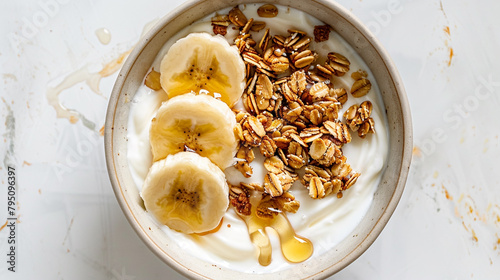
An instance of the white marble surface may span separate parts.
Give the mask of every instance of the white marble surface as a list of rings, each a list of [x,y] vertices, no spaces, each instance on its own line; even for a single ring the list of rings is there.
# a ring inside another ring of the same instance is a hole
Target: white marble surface
[[[106,171],[103,142],[100,130],[104,123],[107,99],[117,74],[101,79],[98,95],[84,82],[76,83],[61,93],[60,98],[64,105],[81,113],[88,121],[72,123],[57,117],[46,96],[48,89],[59,84],[66,78],[90,77],[134,46],[146,24],[177,7],[182,1],[113,1],[32,0],[28,1],[3,1],[0,10],[0,141],[0,182],[0,225],[7,219],[7,166],[15,166],[17,175],[16,274],[7,270],[9,227],[0,230],[0,279],[183,279],[148,250],[129,226],[114,197]],[[500,1],[430,0],[373,0],[354,1],[340,0],[341,4],[349,9],[372,29],[394,60],[404,81],[412,110],[415,140],[415,155],[406,189],[395,213],[375,243],[357,261],[330,279],[498,279],[500,271],[500,159],[498,110],[500,93]],[[100,42],[96,32],[100,27],[109,30],[112,40],[106,45]]]

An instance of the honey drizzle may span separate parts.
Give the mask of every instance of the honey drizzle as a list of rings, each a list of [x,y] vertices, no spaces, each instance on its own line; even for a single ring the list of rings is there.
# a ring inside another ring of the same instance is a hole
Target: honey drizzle
[[[218,226],[211,230],[199,233],[193,233],[199,236],[203,236],[214,233],[220,230],[221,227],[223,223],[224,218],[222,218],[219,223]]]
[[[253,196],[251,214],[247,216],[238,214],[241,219],[246,223],[251,241],[258,249],[259,254],[258,261],[262,266],[266,266],[270,264],[272,259],[272,247],[268,236],[265,229],[268,227],[274,229],[279,236],[281,249],[283,255],[288,262],[297,263],[302,262],[308,259],[313,254],[313,245],[311,241],[303,237],[296,234],[292,226],[284,213],[280,211],[279,212],[274,209],[268,209],[277,213],[273,218],[267,219],[262,219],[256,215],[256,209],[255,205],[258,205],[258,199],[256,202]]]

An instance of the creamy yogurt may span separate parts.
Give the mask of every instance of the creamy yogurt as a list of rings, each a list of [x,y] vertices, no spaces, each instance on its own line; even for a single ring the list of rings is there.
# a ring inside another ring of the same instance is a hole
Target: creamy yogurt
[[[372,89],[365,97],[355,98],[350,95],[339,116],[353,104],[369,100],[373,103],[372,117],[375,122],[376,133],[361,139],[353,132],[352,142],[343,147],[344,154],[352,168],[361,174],[354,186],[343,193],[343,198],[339,199],[333,194],[323,199],[311,199],[306,188],[298,180],[290,190],[301,205],[298,212],[287,216],[296,233],[310,240],[314,246],[313,258],[330,250],[345,238],[358,224],[366,213],[372,201],[374,193],[379,183],[387,157],[389,144],[386,118],[382,99],[376,82],[367,66],[349,45],[336,32],[331,32],[329,40],[321,43],[311,42],[310,49],[318,52],[320,59],[316,63],[323,64],[327,53],[333,51],[344,55],[351,61],[350,70],[345,76],[335,78],[335,86],[349,89],[353,82],[349,74],[360,69],[365,70],[372,84]],[[238,271],[252,273],[267,273],[283,270],[294,264],[286,261],[282,255],[277,234],[271,229],[267,229],[273,248],[272,263],[268,266],[259,266],[257,250],[250,240],[246,225],[230,207],[224,217],[222,227],[215,233],[202,236],[185,234],[174,231],[165,226],[160,226],[169,237],[176,242],[186,252],[211,263]],[[128,157],[133,178],[140,191],[152,161],[149,140],[149,128],[151,120],[162,103],[168,99],[162,90],[154,91],[143,85],[139,88],[132,101],[128,133]],[[304,30],[311,37],[315,26],[324,24],[304,12],[278,5],[279,13],[276,18],[260,18],[257,14],[257,10],[262,4],[239,6],[247,18],[266,22],[266,28],[270,28],[271,35],[279,34],[288,36],[288,29]],[[159,69],[161,60],[171,45],[181,38],[193,32],[207,32],[212,34],[211,18],[213,14],[186,27],[168,41],[157,55],[152,67]],[[262,165],[264,159],[256,149],[256,160],[251,163],[254,173],[251,178],[245,178],[233,166],[225,170],[228,181],[233,184],[241,182],[253,182],[262,183],[266,172]],[[225,37],[231,45],[238,32],[229,27]],[[252,33],[254,40],[258,42],[266,29]],[[218,14],[227,14],[231,8],[218,11]]]

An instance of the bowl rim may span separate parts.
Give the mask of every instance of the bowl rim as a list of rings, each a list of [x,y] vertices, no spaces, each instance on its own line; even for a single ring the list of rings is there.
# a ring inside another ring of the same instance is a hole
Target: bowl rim
[[[388,73],[390,73],[391,80],[397,90],[397,94],[402,113],[403,135],[402,151],[400,171],[396,181],[396,186],[386,207],[365,238],[358,242],[358,245],[341,259],[324,270],[308,276],[308,278],[327,277],[334,274],[343,269],[358,258],[367,250],[380,234],[397,207],[404,190],[411,162],[413,145],[413,135],[411,113],[407,95],[397,68],[382,44],[360,20],[345,8],[336,2],[327,0],[309,0],[333,10],[347,22],[349,22],[370,45],[373,50],[380,56]],[[128,204],[119,180],[116,175],[117,164],[114,159],[113,137],[114,133],[114,124],[119,97],[126,80],[138,58],[150,42],[152,38],[158,35],[164,26],[189,10],[204,2],[199,0],[188,0],[161,18],[139,41],[124,63],[115,82],[108,104],[104,133],[105,156],[108,173],[115,196],[126,218],[136,233],[149,249],[172,268],[187,278],[211,279],[188,268],[166,254],[146,232],[142,227]],[[252,3],[267,3],[272,1],[258,1],[246,1]],[[227,6],[233,5],[229,2]]]

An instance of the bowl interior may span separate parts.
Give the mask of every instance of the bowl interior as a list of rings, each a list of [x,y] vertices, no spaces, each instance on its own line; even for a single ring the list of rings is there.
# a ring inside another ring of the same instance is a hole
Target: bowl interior
[[[387,113],[390,147],[385,171],[376,192],[371,206],[366,215],[349,237],[345,239],[332,250],[320,256],[296,265],[291,269],[274,273],[280,277],[323,278],[342,269],[362,254],[378,236],[392,214],[403,191],[411,158],[412,141],[411,118],[405,93],[397,71],[386,53],[377,41],[359,21],[343,8],[331,1],[309,1],[275,0],[270,2],[298,9],[310,14],[329,25],[355,49],[371,70],[378,84]],[[106,157],[110,179],[117,199],[131,225],[151,250],[157,254],[161,259],[186,276],[194,278],[215,279],[255,279],[258,275],[251,275],[220,268],[186,254],[153,223],[144,209],[144,205],[130,173],[127,157],[127,127],[131,100],[141,84],[155,57],[165,42],[184,27],[201,18],[225,7],[257,2],[249,0],[230,1],[218,0],[189,1],[165,17],[143,38],[126,61],[118,77],[109,102],[105,131]]]

